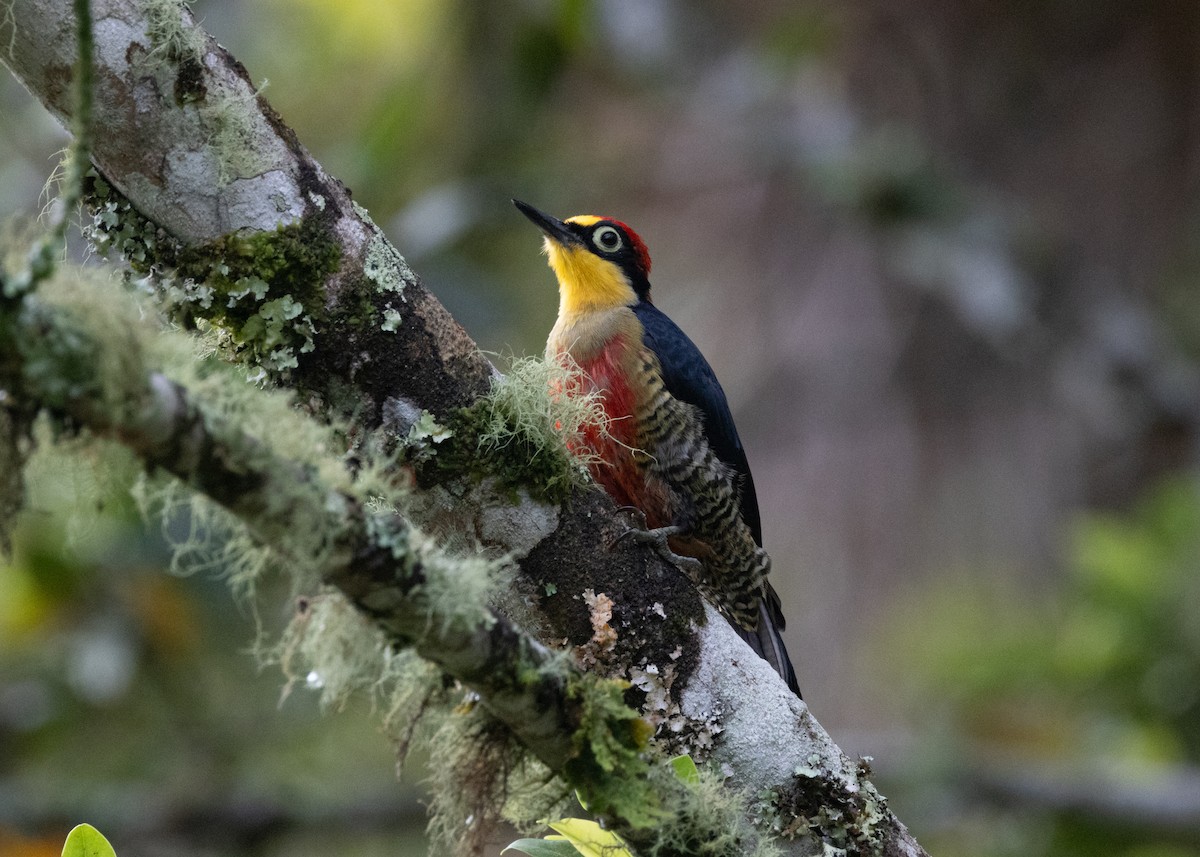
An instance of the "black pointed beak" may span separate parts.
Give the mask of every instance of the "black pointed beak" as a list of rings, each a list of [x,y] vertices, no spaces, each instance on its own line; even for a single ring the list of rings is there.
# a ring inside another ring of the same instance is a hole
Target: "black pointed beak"
[[[582,240],[562,221],[535,208],[527,203],[513,199],[514,205],[548,237],[561,245],[578,244]]]

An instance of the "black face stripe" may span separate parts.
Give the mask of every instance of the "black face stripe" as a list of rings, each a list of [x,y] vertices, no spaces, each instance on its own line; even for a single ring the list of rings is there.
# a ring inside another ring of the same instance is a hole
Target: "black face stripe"
[[[615,259],[628,256],[631,260],[634,254],[623,252],[631,249],[631,241],[627,232],[618,224],[610,220],[600,220],[587,226],[573,222],[568,222],[567,226],[574,233],[596,254]],[[620,238],[620,246],[614,251],[607,251],[602,244],[596,240],[597,233],[607,228],[614,230]]]

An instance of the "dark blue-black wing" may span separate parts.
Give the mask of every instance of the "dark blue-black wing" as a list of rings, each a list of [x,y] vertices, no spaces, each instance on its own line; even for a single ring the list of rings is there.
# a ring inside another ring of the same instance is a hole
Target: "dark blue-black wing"
[[[713,371],[697,347],[678,326],[652,304],[641,301],[632,308],[643,327],[645,344],[658,356],[667,391],[675,398],[696,406],[702,413],[708,443],[719,459],[740,476],[740,508],[742,516],[757,544],[762,544],[760,515],[752,475],[724,393]],[[757,629],[749,630],[733,625],[741,637],[781,675],[797,696],[801,696],[795,673],[782,639],[785,623],[778,595],[768,581],[760,607],[760,621]]]
[[[761,545],[761,522],[753,478],[724,393],[713,371],[697,347],[679,327],[651,303],[642,301],[631,307],[643,326],[645,344],[658,356],[667,390],[675,398],[693,405],[701,411],[708,443],[717,457],[739,475],[740,507],[743,519],[751,531],[756,542]]]

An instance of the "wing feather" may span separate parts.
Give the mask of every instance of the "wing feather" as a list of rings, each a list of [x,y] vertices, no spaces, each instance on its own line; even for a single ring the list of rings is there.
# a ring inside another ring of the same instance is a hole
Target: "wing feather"
[[[674,397],[697,407],[702,413],[705,433],[709,444],[716,456],[739,475],[739,493],[740,511],[757,544],[762,545],[761,522],[752,474],[724,392],[712,369],[697,347],[681,329],[654,305],[646,301],[641,301],[632,307],[642,325],[644,342],[658,357],[667,391]]]

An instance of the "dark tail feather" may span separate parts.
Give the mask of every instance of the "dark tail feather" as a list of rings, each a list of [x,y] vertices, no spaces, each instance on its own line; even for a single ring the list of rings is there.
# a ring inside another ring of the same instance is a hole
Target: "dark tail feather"
[[[782,614],[780,599],[768,581],[765,585],[764,597],[760,601],[760,616],[757,630],[751,631],[735,626],[738,633],[758,655],[768,662],[780,675],[798,698],[802,698],[795,673],[782,638],[782,632],[785,628],[786,624]]]

